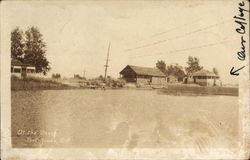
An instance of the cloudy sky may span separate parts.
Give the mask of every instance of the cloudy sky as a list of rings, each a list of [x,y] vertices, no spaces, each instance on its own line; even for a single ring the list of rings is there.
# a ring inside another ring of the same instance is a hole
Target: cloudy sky
[[[44,1],[40,2],[22,1],[3,2],[2,8],[4,12],[2,16],[5,23],[3,29],[10,35],[11,30],[18,26],[25,31],[30,26],[35,26],[39,28],[47,45],[47,50],[46,55],[51,64],[52,69],[49,74],[59,73],[67,77],[71,77],[75,74],[82,74],[85,69],[87,77],[95,77],[104,74],[104,67],[109,41],[111,44],[108,74],[114,77],[118,77],[121,70],[128,64],[141,66],[154,67],[157,60],[163,60],[168,64],[177,63],[185,67],[188,56],[195,56],[200,59],[200,63],[205,69],[212,70],[213,66],[217,68],[224,83],[237,83],[237,79],[228,74],[232,66],[240,66],[236,54],[240,47],[240,40],[239,36],[235,31],[236,25],[232,17],[238,13],[238,3],[234,1],[215,0],[205,1],[192,0],[188,1],[179,0],[174,2],[169,0],[162,1],[116,1],[109,0],[105,1],[74,1],[54,2]]]

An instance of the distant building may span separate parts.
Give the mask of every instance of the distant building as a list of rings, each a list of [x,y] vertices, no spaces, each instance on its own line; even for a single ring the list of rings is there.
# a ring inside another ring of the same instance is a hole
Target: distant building
[[[204,86],[211,86],[222,85],[220,79],[219,81],[219,76],[214,74],[214,73],[204,69],[201,70],[196,72],[192,74],[189,74],[185,79],[185,83],[193,83],[198,84]]]
[[[170,83],[178,83],[178,77],[177,77],[174,75],[171,75],[167,76],[167,82]]]
[[[120,73],[121,77],[128,82],[134,82],[138,84],[146,85],[150,84],[157,85],[162,85],[166,82],[166,78],[165,74],[158,69],[156,68],[143,67],[130,65],[127,65]]]
[[[36,70],[35,66],[28,64],[22,63],[21,61],[14,59],[12,59],[11,62],[11,75],[14,75],[18,77],[34,76],[35,76],[36,72]]]

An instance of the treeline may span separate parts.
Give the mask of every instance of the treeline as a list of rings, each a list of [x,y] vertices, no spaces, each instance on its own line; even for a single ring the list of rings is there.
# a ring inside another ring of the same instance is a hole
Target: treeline
[[[183,78],[186,76],[203,69],[203,66],[201,66],[198,58],[196,57],[189,56],[188,59],[187,63],[187,67],[184,67],[176,63],[177,64],[173,64],[167,65],[165,61],[163,60],[158,60],[156,64],[156,67],[160,70],[167,76],[172,75],[177,77],[178,79],[178,81],[183,81]],[[218,75],[218,70],[215,68],[213,68],[213,72],[217,75]]]

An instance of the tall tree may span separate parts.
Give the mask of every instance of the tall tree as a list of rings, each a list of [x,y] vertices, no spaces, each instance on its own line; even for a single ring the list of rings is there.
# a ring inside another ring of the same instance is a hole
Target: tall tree
[[[218,76],[219,74],[217,68],[214,67],[213,69],[213,73]]]
[[[39,28],[34,27],[30,27],[25,33],[25,45],[24,58],[24,62],[30,64],[34,65],[36,68],[36,72],[46,74],[50,69],[49,63],[45,56],[46,49],[46,45],[44,41],[43,40],[42,35],[38,29]]]
[[[200,67],[199,60],[197,57],[193,57],[189,56],[188,58],[187,65],[188,63],[188,67],[185,68],[187,74],[193,73],[202,69],[204,68],[201,66]]]
[[[177,64],[172,64],[168,66],[167,65],[166,74],[169,75],[173,75],[177,77],[178,79],[178,81],[182,81],[185,76],[185,71],[184,73],[183,67]]]
[[[164,73],[166,73],[166,65],[165,61],[161,60],[158,60],[156,64],[156,67]]]
[[[24,31],[20,30],[18,27],[14,29],[11,33],[11,58],[17,59],[23,62],[24,50],[25,45],[24,41],[23,32]]]

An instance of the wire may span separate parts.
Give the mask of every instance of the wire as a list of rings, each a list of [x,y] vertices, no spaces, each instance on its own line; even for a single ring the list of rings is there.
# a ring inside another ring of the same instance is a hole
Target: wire
[[[197,49],[209,47],[223,44],[229,42],[236,41],[234,40],[230,40],[226,41],[222,41],[214,43],[207,44],[199,46],[187,48],[176,50],[171,51],[162,53],[154,54],[145,55],[133,56],[130,58],[135,58],[142,57],[151,56],[160,55],[168,53],[176,53],[186,51]]]
[[[186,27],[186,26],[191,24],[192,26],[195,22],[196,23],[202,20],[202,18],[195,20],[188,23],[186,23],[177,27],[173,28],[163,32],[157,33],[151,36],[151,37],[155,37],[160,36],[174,30],[184,27]]]
[[[198,19],[191,21],[182,25],[180,25],[176,27],[170,29],[166,31],[161,32],[153,34],[154,35],[149,36],[150,38],[153,37],[151,38],[155,37],[160,36],[169,32],[173,31],[177,29],[179,29],[183,27],[185,27],[189,25],[193,25],[193,24],[198,22],[203,19],[204,19],[204,15],[211,14],[211,12],[212,12],[214,11],[210,11],[205,14],[202,14],[203,16]],[[134,43],[140,42],[146,39],[142,39],[137,41]]]
[[[224,24],[229,21],[230,21],[232,20],[227,20],[225,21],[211,25],[195,30],[184,34],[185,35],[175,36],[175,37],[162,40],[158,41],[148,44],[133,48],[127,49],[126,48],[125,52],[130,52],[134,50],[137,50],[143,48],[149,47],[163,43],[165,43],[165,42],[181,38],[191,35],[195,33],[203,31],[219,25]]]

